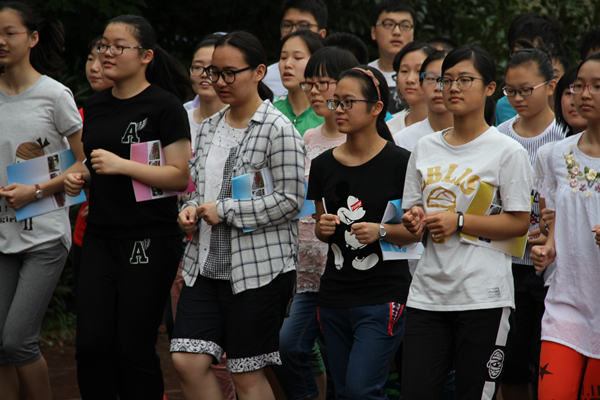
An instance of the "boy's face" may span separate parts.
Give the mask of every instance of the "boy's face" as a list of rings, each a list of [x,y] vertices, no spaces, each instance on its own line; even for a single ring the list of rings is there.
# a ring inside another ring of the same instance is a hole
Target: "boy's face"
[[[281,38],[282,38],[294,32],[299,29],[308,29],[319,34],[324,38],[326,34],[326,29],[319,29],[316,19],[310,12],[303,11],[294,8],[290,8],[284,13],[281,23]]]
[[[371,27],[371,34],[372,40],[376,41],[380,54],[384,53],[389,57],[395,56],[404,46],[413,41],[414,35],[414,22],[410,13],[406,12],[382,12],[377,21],[378,25]],[[402,24],[407,25],[412,25],[413,27],[405,31],[401,30]],[[391,23],[395,24],[390,30],[385,27]]]

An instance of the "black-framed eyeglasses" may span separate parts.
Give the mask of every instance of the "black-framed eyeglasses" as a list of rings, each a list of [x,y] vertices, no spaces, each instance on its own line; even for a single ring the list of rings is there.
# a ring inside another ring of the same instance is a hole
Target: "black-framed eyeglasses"
[[[205,69],[207,70],[209,79],[216,84],[221,76],[226,84],[231,84],[235,82],[237,74],[248,70],[253,68],[249,66],[235,71],[231,70],[218,71],[215,67],[210,66]]]
[[[540,87],[549,83],[549,81],[540,84],[533,87],[525,88],[515,89],[504,87],[503,89],[503,93],[508,97],[512,97],[516,96],[517,92],[522,97],[530,96],[533,92],[536,89]]]
[[[139,46],[133,46],[129,47],[116,45],[109,45],[101,43],[98,43],[94,45],[96,52],[100,54],[104,54],[110,49],[111,54],[115,56],[117,56],[122,55],[124,50],[127,49],[144,49],[143,47]]]
[[[331,84],[335,84],[339,81],[325,81],[311,82],[303,81],[305,82],[300,82],[300,84],[301,90],[306,92],[310,91],[315,87],[316,87],[318,91],[326,91],[329,89],[329,85]]]
[[[384,29],[392,31],[398,26],[401,32],[407,32],[413,29],[414,25],[409,22],[411,21],[406,20],[400,21],[402,22],[397,22],[391,19],[384,19],[384,20],[380,22],[375,24],[377,26],[382,26]]]
[[[194,65],[190,67],[190,74],[198,77],[202,75],[206,72],[208,75],[208,67],[204,67],[199,65]]]
[[[295,27],[297,31],[298,30],[308,30],[312,28],[313,26],[317,27],[319,25],[315,24],[311,24],[310,22],[304,21],[296,23],[292,23],[291,21],[284,20],[286,21],[282,21],[281,26],[280,24],[281,31],[288,32],[293,31]]]
[[[438,82],[441,77],[438,75],[432,72],[424,72],[420,74],[420,80],[428,84],[433,84]]]
[[[331,99],[326,101],[328,109],[335,111],[340,105],[343,111],[352,109],[354,101],[355,102],[359,102],[376,103],[379,101],[377,100],[371,100],[353,99],[349,99],[339,100]]]
[[[475,79],[484,81],[481,78],[469,77],[464,76],[466,77],[461,77],[453,80],[449,78],[441,78],[438,80],[439,84],[441,90],[446,91],[450,90],[453,84],[453,82],[457,82],[458,89],[463,90],[467,90],[471,88],[472,84]]]
[[[583,93],[583,92],[587,86],[590,93],[593,94],[600,94],[600,85],[596,84],[594,85],[585,85],[578,83],[574,83],[569,86],[569,89],[571,93]]]

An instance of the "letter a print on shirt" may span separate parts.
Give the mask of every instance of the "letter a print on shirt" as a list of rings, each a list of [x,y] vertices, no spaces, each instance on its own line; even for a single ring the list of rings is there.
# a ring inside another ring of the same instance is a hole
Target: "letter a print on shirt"
[[[130,260],[130,264],[146,264],[149,262],[149,258],[147,257],[146,252],[150,244],[150,239],[146,239],[142,241],[135,241],[132,253]]]
[[[121,144],[139,143],[140,139],[137,133],[145,127],[147,122],[147,118],[142,121],[137,123],[135,122],[130,122],[121,140]]]

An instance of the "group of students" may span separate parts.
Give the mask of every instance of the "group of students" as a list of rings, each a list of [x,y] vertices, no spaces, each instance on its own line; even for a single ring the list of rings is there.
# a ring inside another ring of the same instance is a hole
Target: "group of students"
[[[64,173],[36,185],[8,184],[6,174],[0,172],[0,398],[51,399],[47,367],[36,343],[41,321],[72,244],[67,211],[62,209],[18,222],[13,210],[63,190],[72,197],[87,189],[89,204],[81,207],[74,237],[74,267],[77,289],[77,378],[83,399],[163,399],[164,386],[155,344],[169,294],[173,305],[172,358],[186,399],[324,399],[328,371],[338,399],[386,399],[385,385],[395,358],[405,399],[440,399],[453,376],[456,399],[492,399],[501,388],[503,399],[532,398],[530,365],[534,367],[539,399],[568,399],[596,395],[600,382],[600,299],[594,286],[600,277],[600,58],[600,43],[590,44],[579,65],[569,70],[554,24],[548,18],[528,15],[514,20],[509,33],[511,57],[506,70],[503,109],[513,116],[500,122],[491,97],[496,90],[495,61],[477,46],[456,46],[447,40],[413,41],[415,14],[407,4],[391,1],[380,2],[373,13],[371,33],[381,57],[367,66],[362,42],[351,36],[326,39],[327,10],[321,0],[286,0],[282,9],[280,61],[270,67],[259,38],[242,31],[207,36],[194,50],[189,74],[157,44],[156,32],[143,17],[124,15],[110,20],[100,36],[90,42],[86,74],[95,93],[78,112],[69,89],[45,75],[58,71],[65,32],[59,22],[45,21],[31,7],[18,2],[0,3],[0,107],[1,129],[0,168],[70,148],[78,161]],[[250,199],[233,197],[232,178],[269,169],[274,191]],[[461,241],[460,233],[497,241],[529,235],[529,244],[523,259]],[[483,182],[492,186],[504,212],[485,216],[465,212]],[[131,144],[159,140],[165,155],[161,166],[130,161]],[[402,246],[424,243],[420,261],[383,260],[380,239]],[[184,191],[192,180],[195,192],[136,203],[132,178],[161,190]],[[382,223],[388,202],[399,198],[404,212],[401,223]],[[182,106],[184,84],[190,84],[198,97]],[[316,213],[296,219],[305,202],[314,201]],[[327,370],[316,338],[322,333],[327,352]]]

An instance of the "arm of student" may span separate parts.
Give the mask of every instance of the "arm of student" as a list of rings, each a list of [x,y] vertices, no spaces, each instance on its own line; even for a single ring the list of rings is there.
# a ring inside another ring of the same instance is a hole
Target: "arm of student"
[[[388,242],[400,245],[405,245],[419,241],[420,238],[415,236],[413,233],[409,232],[403,224],[382,224],[386,232],[384,240]],[[380,233],[380,227],[378,223],[364,222],[351,224],[351,232],[361,244],[369,244],[373,243],[381,238]]]
[[[277,225],[292,219],[299,213],[303,205],[305,194],[305,143],[291,124],[282,127],[269,138],[261,138],[255,142],[268,148],[266,156],[268,160],[264,165],[269,167],[273,178],[274,192],[270,194],[250,199],[237,199],[229,198],[217,201],[216,206],[220,220],[238,228],[253,229]]]
[[[527,233],[530,222],[530,212],[507,212],[497,215],[485,216],[465,214],[462,232],[475,236],[487,238],[493,240],[502,240],[521,236]],[[425,217],[425,221],[428,229],[433,237],[441,239],[449,236],[458,230],[458,214],[445,211],[436,211],[428,213]]]
[[[75,156],[76,160],[75,164],[59,175],[47,181],[39,183],[40,188],[45,196],[51,195],[58,192],[65,190],[64,185],[64,181],[68,174],[75,172],[82,172],[85,168],[82,163],[85,158],[81,137],[82,130],[81,129],[66,137]],[[0,197],[5,197],[9,206],[14,209],[19,209],[31,202],[36,200],[35,194],[37,190],[34,185],[26,185],[18,183],[14,183],[0,189]]]
[[[330,236],[335,232],[336,226],[340,224],[340,217],[336,215],[326,214],[324,208],[322,201],[315,201],[315,206],[316,210],[315,217],[316,221],[315,228],[315,234],[319,240],[328,243]]]
[[[553,262],[556,256],[554,237],[554,230],[552,225],[547,239],[546,244],[532,247],[530,255],[535,269],[541,271],[545,269],[549,264]]]
[[[600,246],[600,225],[595,225],[592,229],[591,231],[594,233],[595,233],[595,240],[597,245]]]
[[[190,156],[190,143],[188,138],[183,138],[164,147],[165,165],[161,166],[152,166],[121,158],[113,153],[102,149],[93,150],[91,154],[91,159],[92,167],[98,174],[107,175],[114,175],[119,174],[127,176],[153,187],[165,190],[182,191],[189,187],[190,173],[188,163]]]

